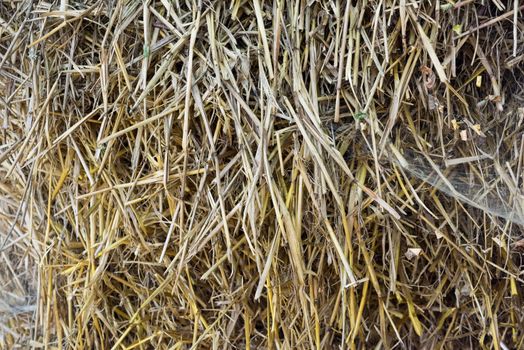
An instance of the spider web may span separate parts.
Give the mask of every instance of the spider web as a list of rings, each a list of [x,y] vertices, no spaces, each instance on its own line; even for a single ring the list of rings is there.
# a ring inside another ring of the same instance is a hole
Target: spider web
[[[483,159],[479,158],[472,161],[467,161],[447,166],[438,164],[428,156],[410,151],[401,156],[398,152],[394,152],[396,158],[395,163],[401,166],[406,172],[430,185],[449,196],[492,215],[503,218],[519,225],[524,225],[524,197],[516,182],[508,162],[502,162],[498,159],[487,157]]]

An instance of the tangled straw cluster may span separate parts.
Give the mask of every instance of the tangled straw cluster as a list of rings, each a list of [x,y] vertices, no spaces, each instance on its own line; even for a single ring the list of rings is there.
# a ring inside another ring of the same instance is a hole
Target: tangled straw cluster
[[[2,267],[0,271],[0,348],[91,349],[191,349],[486,348],[503,349],[524,347],[521,263],[523,122],[524,46],[523,3],[517,0],[415,1],[397,0],[309,1],[257,0],[41,1],[0,1],[0,116],[2,123],[0,158],[0,230]]]

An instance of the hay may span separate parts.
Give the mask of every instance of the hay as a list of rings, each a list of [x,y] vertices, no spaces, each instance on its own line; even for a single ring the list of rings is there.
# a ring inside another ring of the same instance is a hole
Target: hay
[[[523,3],[517,0],[417,1],[395,0],[321,1],[73,1],[48,2],[38,1],[0,1],[0,116],[2,123],[0,158],[0,259],[0,348],[93,349],[189,349],[474,348],[515,349],[524,347],[521,264],[523,211],[522,181],[524,54]]]

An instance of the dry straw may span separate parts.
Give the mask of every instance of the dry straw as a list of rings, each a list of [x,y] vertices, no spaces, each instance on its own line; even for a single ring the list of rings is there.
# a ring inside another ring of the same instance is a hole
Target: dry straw
[[[471,348],[519,349],[524,347],[522,254],[524,124],[524,39],[523,2],[518,0],[416,1],[399,0],[305,1],[231,0],[63,1],[0,0],[0,348],[5,349],[351,349],[377,348],[440,349]]]

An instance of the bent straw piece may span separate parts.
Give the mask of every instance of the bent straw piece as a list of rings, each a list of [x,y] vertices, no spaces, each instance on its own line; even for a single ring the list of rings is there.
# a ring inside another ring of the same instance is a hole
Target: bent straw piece
[[[270,349],[375,348],[459,348],[465,344],[480,348],[523,348],[519,320],[524,318],[520,256],[523,245],[519,228],[524,219],[521,170],[524,158],[521,66],[520,0],[440,2],[393,0],[371,1],[202,1],[63,1],[0,1],[0,242],[5,242],[0,255],[0,348],[153,349],[213,348]]]

